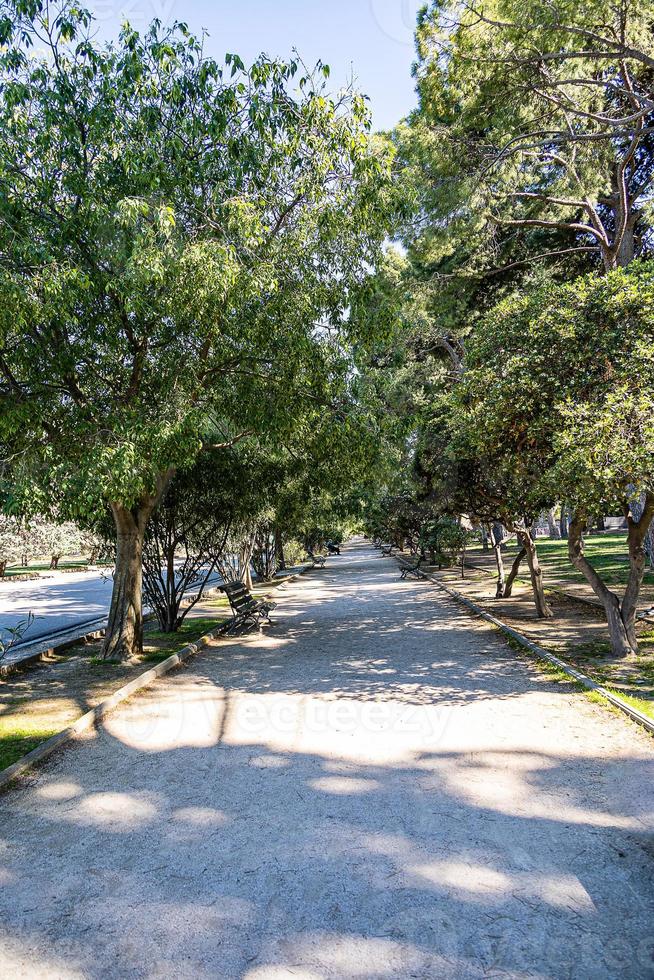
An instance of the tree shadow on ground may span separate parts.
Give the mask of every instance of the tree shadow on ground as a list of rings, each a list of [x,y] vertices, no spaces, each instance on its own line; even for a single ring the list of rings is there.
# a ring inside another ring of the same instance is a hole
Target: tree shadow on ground
[[[401,585],[380,565],[379,589],[349,589],[344,575],[339,612],[334,584],[317,578],[310,597],[290,590],[271,633],[218,645],[111,716],[97,733],[52,762],[31,784],[2,798],[0,873],[1,971],[6,975],[87,977],[370,978],[439,977],[650,978],[654,975],[652,796],[653,757],[642,742],[616,734],[621,723],[607,714],[601,721],[567,711],[570,695],[516,661],[506,646],[448,604],[433,604],[418,588]],[[507,713],[524,721],[524,729],[506,727]]]
[[[111,741],[112,772],[97,770],[73,780],[54,774],[34,788],[29,809],[15,796],[2,823],[12,831],[3,862],[2,926],[6,948],[31,959],[32,969],[91,977],[191,976],[258,977],[266,967],[313,976],[351,977],[530,975],[549,977],[652,977],[654,938],[646,926],[654,909],[651,892],[652,843],[618,793],[591,803],[583,783],[570,778],[579,757],[530,750],[483,753],[431,752],[398,759],[393,766],[366,764],[317,753],[284,751],[263,741],[237,745],[220,739],[229,728],[227,700],[211,746],[190,746],[146,754],[101,732],[100,741]],[[643,761],[619,761],[628,778],[643,778]],[[605,764],[596,756],[582,759],[582,778]],[[492,794],[484,801],[481,785],[491,774]]]

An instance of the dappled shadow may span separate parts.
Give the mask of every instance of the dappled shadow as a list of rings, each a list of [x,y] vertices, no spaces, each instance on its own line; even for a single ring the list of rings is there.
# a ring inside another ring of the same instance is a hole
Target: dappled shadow
[[[429,583],[400,580],[394,560],[376,564],[373,579],[363,577],[372,562],[370,552],[364,551],[340,559],[342,565],[313,571],[310,590],[298,584],[279,594],[280,606],[273,615],[274,625],[249,639],[246,644],[223,642],[210,655],[200,658],[193,669],[200,675],[213,676],[212,656],[220,656],[222,685],[257,692],[301,693],[333,698],[427,704],[455,705],[486,698],[509,699],[529,689],[537,690],[545,683],[540,675],[526,672],[514,653],[485,628],[478,629],[474,620]]]
[[[590,800],[584,785],[569,778],[572,763],[583,778],[605,764],[601,758],[527,751],[402,753],[389,765],[356,762],[346,754],[295,751],[262,741],[234,744],[226,700],[213,730],[189,745],[148,753],[101,733],[93,754],[109,753],[113,769],[58,773],[40,781],[29,797],[13,796],[3,820],[7,849],[2,865],[2,929],[9,962],[68,976],[186,976],[257,977],[259,969],[307,970],[306,976],[352,977],[530,975],[546,977],[651,977],[654,938],[646,925],[653,909],[647,876],[652,872],[652,841],[617,791],[603,802]],[[620,760],[621,780],[642,779],[643,762]],[[38,849],[38,893],[33,888],[33,849]]]
[[[527,976],[554,978],[653,977],[653,752],[620,720],[598,712],[517,662],[502,642],[421,584],[398,584],[393,563],[375,562],[363,550],[281,593],[275,628],[265,634],[221,643],[114,714],[93,737],[54,760],[30,785],[0,800],[0,920],[3,938],[0,968],[5,975],[55,975],[91,977],[365,978]]]

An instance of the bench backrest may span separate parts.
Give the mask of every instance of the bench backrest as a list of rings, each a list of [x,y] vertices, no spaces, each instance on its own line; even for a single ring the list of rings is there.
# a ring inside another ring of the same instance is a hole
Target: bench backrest
[[[243,583],[237,580],[224,583],[220,588],[226,594],[231,606],[236,613],[244,611],[257,605],[256,601]]]

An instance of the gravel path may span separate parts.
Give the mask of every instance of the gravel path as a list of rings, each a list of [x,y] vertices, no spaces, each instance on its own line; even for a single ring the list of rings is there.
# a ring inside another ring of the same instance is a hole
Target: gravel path
[[[29,784],[0,797],[0,977],[93,978],[403,978],[532,977],[563,978],[654,978],[654,753],[652,740],[629,722],[541,675],[515,655],[494,632],[442,598],[430,584],[399,581],[396,564],[357,544],[316,572],[281,589],[275,625],[263,634],[219,644],[114,713],[99,731],[49,763]]]

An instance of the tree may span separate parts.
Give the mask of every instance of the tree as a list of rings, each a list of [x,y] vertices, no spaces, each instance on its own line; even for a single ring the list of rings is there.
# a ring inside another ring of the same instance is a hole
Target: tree
[[[176,474],[170,482],[145,531],[143,551],[143,588],[145,601],[154,610],[162,632],[174,632],[179,629],[188,613],[201,598],[226,546],[233,515],[237,490],[233,461],[222,452],[215,451],[201,455],[190,469]],[[193,588],[194,598],[185,603],[185,597]]]
[[[507,299],[481,322],[469,347],[470,381],[478,399],[473,424],[483,443],[497,445],[505,466],[530,472],[531,500],[565,499],[571,512],[568,540],[570,558],[604,604],[614,654],[622,656],[636,652],[636,609],[645,567],[644,539],[654,514],[654,386],[653,355],[654,264],[637,262],[603,276],[592,274],[565,285]],[[589,521],[617,509],[624,513],[628,524],[629,573],[623,597],[609,589],[583,553],[583,535]],[[631,508],[643,494],[644,506]]]
[[[272,521],[262,521],[257,527],[254,540],[252,563],[258,579],[264,582],[272,580],[278,568],[278,554],[274,526]]]
[[[0,22],[0,166],[0,435],[18,460],[14,478],[32,507],[46,511],[54,500],[60,513],[87,525],[109,508],[115,525],[117,567],[103,655],[114,658],[138,654],[142,643],[141,560],[145,529],[176,470],[188,467],[208,444],[208,432],[221,431],[218,444],[231,445],[250,432],[288,435],[308,404],[330,405],[333,378],[345,365],[334,356],[354,339],[344,314],[350,290],[368,274],[383,235],[387,154],[368,139],[369,119],[363,98],[349,89],[334,99],[325,92],[326,65],[300,77],[301,63],[258,59],[248,71],[234,54],[221,66],[204,55],[201,44],[181,23],[168,30],[155,23],[142,37],[126,26],[113,46],[98,47],[89,15],[70,2],[57,7],[34,0],[6,5],[9,12]],[[331,344],[315,329],[316,322],[327,322],[333,334]],[[45,49],[45,57],[31,56],[30,43]]]
[[[417,33],[419,109],[414,118],[415,165],[422,171],[429,189],[424,198],[434,227],[437,216],[449,242],[473,243],[470,268],[481,267],[473,254],[482,252],[481,268],[524,263],[536,258],[563,259],[569,271],[578,257],[596,257],[606,270],[622,266],[648,250],[652,221],[648,194],[653,170],[652,87],[654,51],[651,28],[654,7],[651,1],[561,0],[543,5],[539,0],[463,0],[438,0],[420,13]],[[508,232],[519,249],[528,235],[529,247],[522,253],[495,247]]]
[[[0,514],[0,578],[4,578],[8,565],[13,564],[21,558],[23,552],[22,543],[20,537],[20,524],[14,517]]]
[[[426,522],[422,529],[421,540],[422,547],[427,549],[432,553],[440,568],[443,564],[450,565],[456,560],[460,560],[461,574],[463,578],[465,563],[465,551],[472,538],[472,532],[465,528],[462,523],[447,515],[441,515],[436,518]]]
[[[431,422],[424,428],[417,458],[417,471],[427,493],[435,500],[441,512],[455,516],[466,515],[474,522],[489,525],[500,524],[516,534],[520,547],[509,576],[505,581],[499,536],[492,535],[498,572],[497,597],[508,597],[522,560],[527,559],[537,616],[549,618],[552,612],[545,595],[543,577],[532,527],[538,515],[548,504],[548,490],[539,483],[545,463],[544,452],[516,452],[505,431],[514,422],[496,393],[501,388],[503,375],[498,366],[506,350],[500,345],[490,355],[491,335],[484,332],[482,320],[467,344],[466,367],[457,384],[433,404]]]
[[[61,559],[66,554],[78,554],[81,547],[81,536],[80,529],[72,522],[55,523],[38,516],[28,522],[26,526],[32,542],[32,550],[34,554],[50,556],[50,570],[56,570]]]

